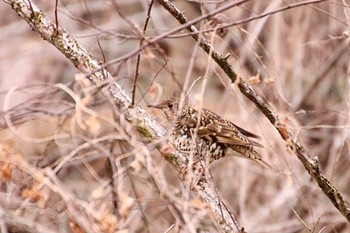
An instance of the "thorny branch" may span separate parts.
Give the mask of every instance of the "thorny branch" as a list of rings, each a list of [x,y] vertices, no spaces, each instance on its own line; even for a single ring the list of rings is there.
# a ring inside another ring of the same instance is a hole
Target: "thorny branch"
[[[212,45],[206,40],[197,35],[198,31],[192,24],[191,26],[186,28],[192,33],[192,37],[196,40],[201,39],[200,45],[204,51],[211,55],[212,57],[228,76],[232,83],[236,83],[243,94],[252,101],[269,120],[278,131],[283,139],[287,142],[288,145],[295,153],[313,179],[315,179],[320,188],[333,204],[346,218],[350,223],[350,210],[342,195],[340,193],[321,172],[320,169],[317,158],[311,158],[309,154],[304,149],[304,148],[294,136],[293,133],[288,130],[287,125],[280,121],[279,117],[272,109],[254,90],[251,86],[239,77],[227,60],[227,56],[225,57],[216,52]],[[173,4],[166,0],[159,0],[160,4],[166,9],[182,24],[188,24],[187,20],[183,13],[174,6]],[[313,3],[322,2],[320,1],[307,1],[308,4]],[[285,6],[285,10],[291,8]]]

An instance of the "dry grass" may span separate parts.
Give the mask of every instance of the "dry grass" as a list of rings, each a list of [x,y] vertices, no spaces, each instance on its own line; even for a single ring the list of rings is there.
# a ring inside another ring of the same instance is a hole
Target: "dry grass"
[[[0,54],[0,102],[2,109],[0,127],[0,209],[9,215],[0,221],[2,227],[5,220],[10,230],[18,224],[35,223],[39,232],[113,232],[117,229],[123,232],[193,232],[198,229],[214,232],[218,231],[205,204],[190,192],[176,171],[154,149],[152,154],[144,154],[139,140],[152,148],[136,130],[125,123],[124,116],[94,87],[80,78],[72,64],[51,45],[41,39],[4,2],[0,2],[1,47]],[[350,143],[350,88],[348,39],[344,33],[349,25],[349,9],[345,1],[338,0],[300,7],[213,33],[204,34],[222,54],[230,53],[230,62],[243,79],[250,81],[257,92],[266,99],[303,144],[310,154],[319,158],[322,171],[339,190],[346,200],[350,201]],[[180,95],[186,82],[190,101],[217,112],[241,126],[262,136],[262,156],[283,172],[280,176],[240,158],[228,158],[212,163],[211,170],[219,194],[248,232],[350,232],[349,224],[324,195],[266,118],[245,98],[211,59],[197,47],[192,37],[165,38],[155,45],[142,52],[135,102],[145,106],[167,96]],[[139,47],[139,36],[145,20],[147,9],[147,1],[118,1],[124,21],[110,1],[59,1],[59,25],[72,35],[97,59],[109,61]],[[257,15],[296,2],[275,0],[267,1],[254,0],[224,12],[197,25],[202,30]],[[177,21],[155,2],[146,35],[154,36],[179,25]],[[118,82],[131,92],[135,73],[136,56],[123,62],[108,67]],[[185,14],[190,20],[216,8],[218,4],[200,3],[193,1],[173,1],[177,7],[186,10]],[[53,1],[36,1],[40,8],[54,20]],[[145,108],[162,121],[161,113]]]

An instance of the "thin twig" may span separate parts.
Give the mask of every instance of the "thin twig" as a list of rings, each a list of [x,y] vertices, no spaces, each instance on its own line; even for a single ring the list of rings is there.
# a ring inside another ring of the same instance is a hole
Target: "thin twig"
[[[167,64],[167,60],[157,72],[154,76],[149,85],[144,92],[140,99],[136,104],[140,104],[139,103],[144,97],[152,86],[155,80],[158,76],[159,74],[164,68]]]
[[[56,28],[58,28],[58,0],[56,0],[55,5],[55,16]]]
[[[185,35],[196,35],[205,33],[212,32],[215,30],[220,30],[224,29],[238,25],[246,23],[259,19],[278,13],[289,10],[299,7],[323,2],[328,0],[309,0],[311,1],[306,1],[292,4],[270,11],[254,16],[239,20],[229,23],[224,24],[215,28],[209,28],[204,30],[198,31],[193,31],[189,33]],[[209,17],[218,14],[214,11],[211,12],[206,15],[210,15]],[[345,22],[340,21],[343,23]]]
[[[104,68],[109,66],[123,61],[127,59],[140,53],[144,49],[149,46],[183,29],[187,28],[190,32],[185,35],[186,36],[190,35],[195,38],[200,34],[213,31],[214,30],[219,30],[249,22],[253,20],[259,19],[277,13],[288,10],[305,5],[320,3],[327,0],[315,0],[307,1],[300,3],[293,4],[268,12],[255,16],[254,16],[221,26],[214,29],[200,30],[196,29],[193,25],[205,19],[209,18],[213,16],[229,9],[233,7],[240,5],[250,0],[244,0],[237,2],[230,3],[226,5],[208,13],[194,19],[187,21],[186,17],[179,11],[175,8],[173,4],[166,0],[159,0],[160,4],[164,3],[163,6],[183,25],[181,25],[170,30],[153,38],[148,40],[141,46],[137,49],[115,59],[113,59],[101,65],[101,67],[90,73],[86,74],[89,76],[93,74],[93,72],[97,72]],[[210,51],[210,44],[202,44],[204,51]],[[226,69],[229,70],[229,68]]]
[[[29,0],[9,0],[11,6],[16,12],[20,16],[36,31],[46,40],[52,44],[72,62],[79,70],[85,74],[90,74],[88,77],[94,85],[98,86],[102,83],[110,82],[109,91],[112,96],[116,106],[120,112],[122,112],[127,120],[132,122],[138,127],[146,130],[146,136],[150,136],[154,139],[164,138],[167,134],[163,127],[144,111],[141,107],[137,106],[130,108],[131,104],[131,98],[125,92],[113,79],[111,74],[102,68],[100,63],[95,59],[75,40],[67,33],[60,28],[56,28],[53,22]],[[197,193],[204,202],[208,203],[218,224],[224,232],[245,232],[238,224],[236,219],[232,218],[231,213],[226,209],[222,209],[222,204],[211,184],[201,180],[196,186]],[[176,150],[171,157],[167,157],[168,161],[172,163],[179,172],[187,165],[187,156]],[[147,147],[142,147],[144,151],[142,151],[148,162],[150,151],[146,151]]]
[[[111,60],[92,72],[87,74],[88,78],[90,76],[96,72],[100,71],[104,68],[117,63],[125,60],[140,53],[143,49],[157,42],[162,39],[179,31],[187,27],[192,28],[192,25],[200,21],[213,16],[213,15],[218,14],[235,6],[236,6],[240,5],[250,0],[240,0],[242,1],[227,4],[223,7],[217,9],[209,14],[204,15],[200,17],[194,19],[188,22],[187,21],[185,17],[182,15],[184,18],[183,20],[187,22],[183,24],[179,26],[149,40],[146,40],[144,44],[137,49],[126,54],[118,58],[114,59]],[[191,35],[194,36],[198,36],[196,35]],[[198,30],[195,31],[198,32]]]
[[[139,68],[141,56],[141,53],[139,53],[137,57],[136,67],[134,80],[132,92],[132,107],[135,103],[135,99],[136,91],[137,80],[139,75]],[[154,1],[155,0],[151,0],[151,1],[149,4],[146,18],[142,33],[142,36],[140,40],[140,47],[141,47],[145,39],[144,35],[145,35],[149,20],[151,19],[150,15]]]
[[[287,125],[280,121],[279,117],[265,101],[254,90],[251,86],[240,78],[228,62],[226,57],[224,57],[218,53],[213,49],[211,44],[203,38],[201,38],[201,46],[208,54],[212,51],[212,57],[228,76],[233,83],[237,83],[240,90],[246,97],[252,101],[269,120],[276,129],[277,129],[281,136],[295,153],[306,169],[312,178],[314,178],[321,189],[339,211],[350,223],[350,209],[340,193],[321,172],[319,166],[317,158],[312,159],[292,133],[288,129]],[[167,0],[159,0],[160,4],[172,14],[181,24],[187,25],[188,23],[183,13]],[[307,1],[302,3],[306,4],[322,2],[322,0],[316,1]],[[198,31],[193,25],[189,30],[192,31]],[[283,10],[290,9],[293,5],[289,5]],[[197,40],[198,40],[198,37],[192,37]],[[296,7],[296,3],[292,7]]]
[[[323,65],[320,70],[315,76],[316,77],[312,79],[313,81],[310,85],[309,83],[309,88],[306,90],[304,95],[294,109],[298,110],[301,108],[305,105],[307,100],[310,99],[313,94],[317,89],[320,84],[326,79],[328,74],[337,62],[341,60],[341,56],[346,53],[347,44],[345,43],[341,45],[329,56],[328,60],[323,63]]]

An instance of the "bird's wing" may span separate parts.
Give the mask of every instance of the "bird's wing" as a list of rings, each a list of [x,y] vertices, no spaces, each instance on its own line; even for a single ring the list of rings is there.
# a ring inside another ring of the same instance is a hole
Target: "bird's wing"
[[[257,139],[261,139],[261,137],[245,129],[240,127],[233,123],[232,123],[244,136],[249,137],[255,138]]]
[[[262,145],[246,137],[249,135],[253,133],[251,133],[245,130],[242,133],[243,128],[237,128],[232,122],[232,124],[225,122],[216,121],[199,127],[197,131],[197,135],[200,137],[207,139],[211,138],[214,141],[218,141],[216,142],[234,146],[253,146],[262,147]]]

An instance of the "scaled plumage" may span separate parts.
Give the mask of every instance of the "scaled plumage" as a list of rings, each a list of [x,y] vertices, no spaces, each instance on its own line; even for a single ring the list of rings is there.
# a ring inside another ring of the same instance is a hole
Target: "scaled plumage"
[[[198,159],[203,160],[207,159],[211,162],[231,154],[240,156],[254,161],[273,170],[278,173],[278,170],[262,159],[261,155],[253,147],[262,147],[262,145],[252,139],[259,139],[260,137],[244,129],[225,119],[213,112],[207,109],[202,109],[199,111],[185,101],[181,109],[180,108],[180,101],[176,98],[168,98],[156,105],[150,105],[150,107],[161,109],[165,113],[167,120],[173,123],[173,130],[171,134],[172,140],[176,149],[186,154],[191,155]],[[232,153],[232,150],[238,153]]]

